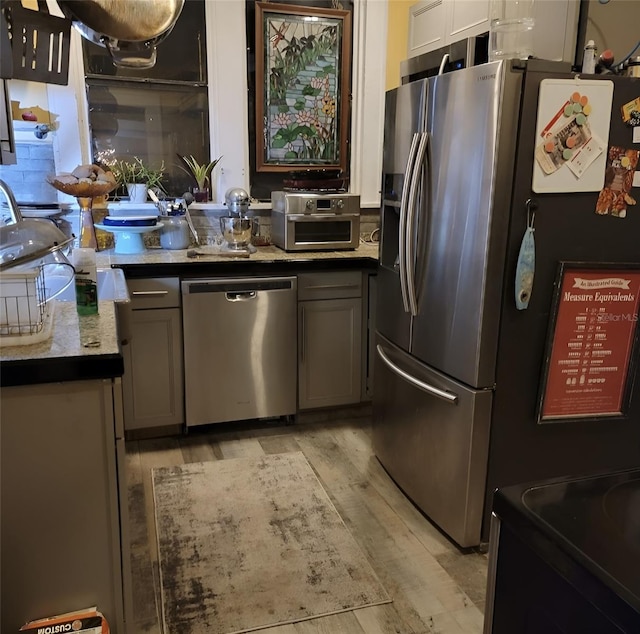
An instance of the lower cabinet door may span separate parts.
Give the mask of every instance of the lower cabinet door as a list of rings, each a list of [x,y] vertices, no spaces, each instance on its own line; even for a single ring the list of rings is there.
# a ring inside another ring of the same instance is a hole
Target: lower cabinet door
[[[300,410],[357,403],[361,401],[362,339],[362,298],[343,299],[310,301],[299,302],[299,325],[298,332],[299,340],[298,389]]]
[[[130,340],[123,348],[125,367],[123,382],[125,425],[127,431],[137,429],[180,424],[184,424],[184,400],[181,317],[179,308],[165,308],[167,309],[135,310],[130,312]]]
[[[116,459],[114,384],[110,378],[6,387],[1,390],[2,413],[0,419],[0,496],[2,501],[0,519],[1,580],[0,607],[0,633],[13,634],[27,621],[96,605],[108,621],[112,634],[124,634],[122,548],[128,549],[121,541],[120,511],[127,506],[126,498],[118,497],[118,481],[126,477]],[[54,631],[54,626],[40,630]]]

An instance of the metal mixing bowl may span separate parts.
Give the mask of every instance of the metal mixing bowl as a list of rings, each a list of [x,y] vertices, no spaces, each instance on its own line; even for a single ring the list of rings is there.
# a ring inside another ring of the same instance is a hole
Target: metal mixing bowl
[[[220,226],[223,238],[228,244],[230,248],[235,248],[239,249],[247,247],[250,243],[252,231],[252,220],[247,217],[220,217]]]

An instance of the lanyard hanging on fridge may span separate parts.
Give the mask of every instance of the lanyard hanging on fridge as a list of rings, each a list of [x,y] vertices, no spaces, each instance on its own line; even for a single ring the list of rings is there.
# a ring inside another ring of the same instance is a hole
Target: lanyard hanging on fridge
[[[531,297],[535,273],[535,249],[534,226],[536,203],[530,199],[526,200],[527,218],[527,226],[521,244],[517,263],[515,281],[515,295],[516,309],[523,310],[527,308]]]

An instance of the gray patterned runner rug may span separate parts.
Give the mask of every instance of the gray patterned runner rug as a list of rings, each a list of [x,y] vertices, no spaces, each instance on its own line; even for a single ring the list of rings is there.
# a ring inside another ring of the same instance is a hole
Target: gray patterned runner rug
[[[164,629],[165,634],[232,634],[286,624],[391,601],[372,568],[342,520],[303,454],[294,452],[249,459],[230,459],[154,469],[153,478],[156,525],[158,538]]]

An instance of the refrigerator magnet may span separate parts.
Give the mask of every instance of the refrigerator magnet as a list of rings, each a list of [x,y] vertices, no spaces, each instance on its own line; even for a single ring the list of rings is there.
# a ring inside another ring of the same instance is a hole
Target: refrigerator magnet
[[[607,166],[605,172],[605,183],[603,188],[600,192],[596,204],[596,213],[600,215],[610,215],[625,219],[628,206],[635,205],[637,201],[630,193],[634,183],[636,171],[640,155],[640,151],[611,145],[607,154]]]
[[[640,97],[636,97],[636,98],[622,105],[621,110],[622,119],[625,124],[633,128],[632,143],[640,143]]]
[[[536,130],[536,141],[532,188],[536,193],[599,191],[603,188],[604,173],[613,99],[613,84],[610,80],[544,79],[540,84]]]
[[[626,103],[621,106],[622,119],[625,124],[634,127],[640,126],[640,97],[637,97],[631,101]]]

